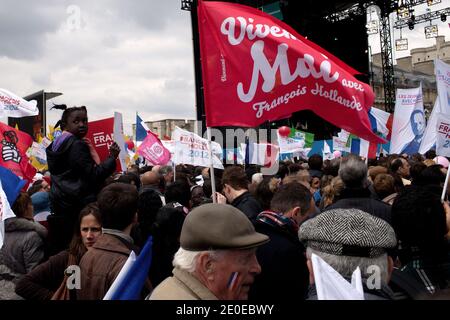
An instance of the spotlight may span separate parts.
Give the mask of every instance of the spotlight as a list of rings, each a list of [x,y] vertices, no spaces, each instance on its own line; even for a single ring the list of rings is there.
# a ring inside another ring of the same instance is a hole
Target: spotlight
[[[444,12],[443,15],[442,13],[440,17],[442,22],[445,22],[447,18],[446,14]]]

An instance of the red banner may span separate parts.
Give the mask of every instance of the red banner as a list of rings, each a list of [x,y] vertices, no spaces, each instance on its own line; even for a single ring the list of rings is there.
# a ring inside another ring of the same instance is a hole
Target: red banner
[[[89,139],[99,155],[100,161],[104,161],[109,155],[109,148],[114,141],[113,133],[114,129],[114,117],[109,118],[95,121],[88,122],[88,132],[86,136]],[[119,160],[116,160],[116,171],[119,172],[121,167]],[[121,149],[127,146],[120,146]]]
[[[309,109],[331,123],[369,141],[384,143],[384,140],[373,133],[368,116],[368,112],[374,101],[374,94],[369,85],[359,81],[353,76],[356,71],[328,52],[301,36],[289,26],[273,17],[256,9],[242,5],[222,2],[199,1],[198,11],[202,67],[207,127],[232,126],[255,127],[265,122],[284,118],[299,110]]]
[[[109,153],[109,148],[114,141],[113,136],[114,117],[110,118],[104,119],[96,121],[92,121],[88,123],[88,132],[86,136],[89,139],[96,150],[102,162],[108,157]]]
[[[0,149],[1,153],[0,158],[0,165],[11,170],[16,175],[31,182],[37,170],[29,163],[26,153],[32,144],[33,140],[30,135],[16,129],[0,122]]]

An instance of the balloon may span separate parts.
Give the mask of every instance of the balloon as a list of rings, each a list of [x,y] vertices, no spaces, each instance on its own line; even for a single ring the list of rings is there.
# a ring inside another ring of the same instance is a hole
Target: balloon
[[[131,140],[127,140],[129,141],[126,141],[127,148],[130,150],[133,150],[134,146],[134,142]]]
[[[333,152],[334,158],[339,158],[343,155],[342,154],[340,151],[336,150]]]
[[[279,136],[280,135],[282,137],[288,137],[290,133],[291,129],[290,128],[286,126],[283,126],[278,129]]]
[[[433,159],[433,161],[437,164],[441,165],[445,168],[448,168],[449,166],[449,160],[446,158],[442,156],[438,156]]]

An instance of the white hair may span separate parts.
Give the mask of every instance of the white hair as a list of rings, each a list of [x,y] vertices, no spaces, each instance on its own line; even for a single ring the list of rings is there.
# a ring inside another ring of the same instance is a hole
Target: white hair
[[[339,169],[338,174],[341,178],[344,183],[345,187],[367,187],[367,183],[368,169],[366,164],[362,160],[357,157],[353,156],[349,156],[342,161]]]
[[[256,173],[252,175],[252,183],[258,184],[262,182],[263,180],[263,174],[261,173]]]
[[[307,247],[306,252],[307,259],[310,260],[313,253],[321,258],[334,269],[340,274],[344,277],[350,278],[357,267],[359,266],[361,273],[361,277],[364,279],[368,279],[372,275],[370,267],[374,266],[378,266],[380,271],[381,281],[382,284],[386,285],[388,280],[388,258],[386,253],[382,255],[374,258],[360,257],[346,256],[339,256],[318,251]]]
[[[176,253],[175,252],[174,258],[172,262],[173,267],[192,273],[195,271],[197,263],[198,258],[201,254],[207,252],[214,260],[224,255],[226,251],[224,250],[218,250],[198,251],[194,251],[186,250],[180,247]]]

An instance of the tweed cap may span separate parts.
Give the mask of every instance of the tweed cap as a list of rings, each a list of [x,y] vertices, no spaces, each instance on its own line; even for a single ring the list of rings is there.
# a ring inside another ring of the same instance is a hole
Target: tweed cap
[[[180,240],[181,247],[186,250],[195,251],[226,249],[246,249],[256,247],[269,241],[267,236],[256,232],[252,224],[245,214],[236,208],[230,205],[220,204],[204,204],[194,209],[187,215],[182,228]]]
[[[357,209],[334,209],[321,213],[316,217],[303,223],[299,230],[299,239],[312,249],[329,254],[338,255],[362,257],[376,257],[386,253],[386,249],[395,247],[397,242],[394,230],[387,222],[368,213]]]

